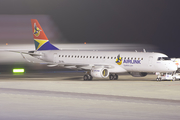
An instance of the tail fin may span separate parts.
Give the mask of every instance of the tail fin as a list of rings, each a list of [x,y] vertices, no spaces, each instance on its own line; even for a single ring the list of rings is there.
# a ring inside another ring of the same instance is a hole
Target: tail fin
[[[52,45],[49,41],[44,32],[39,23],[36,19],[31,19],[32,28],[33,32],[34,41],[36,50],[59,50],[59,49]]]

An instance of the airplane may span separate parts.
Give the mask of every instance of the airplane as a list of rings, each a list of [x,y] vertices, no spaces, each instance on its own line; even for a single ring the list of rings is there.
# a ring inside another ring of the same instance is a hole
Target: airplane
[[[32,28],[34,40],[35,48],[35,50],[26,52],[20,52],[24,59],[25,59],[29,62],[33,62],[29,60],[22,54],[28,54],[43,61],[45,63],[50,67],[56,66],[60,66],[66,68],[73,69],[84,70],[87,72],[86,73],[83,77],[84,80],[91,80],[94,78],[108,78],[108,76],[110,80],[117,80],[118,78],[118,73],[123,73],[127,72],[131,75],[135,77],[143,77],[147,75],[148,73],[152,73],[159,72],[159,73],[174,72],[177,70],[177,66],[169,59],[167,55],[161,53],[147,52],[136,52],[138,51],[132,52],[110,51],[81,51],[61,50],[56,47],[50,43],[46,35],[40,25],[37,19],[31,19]]]

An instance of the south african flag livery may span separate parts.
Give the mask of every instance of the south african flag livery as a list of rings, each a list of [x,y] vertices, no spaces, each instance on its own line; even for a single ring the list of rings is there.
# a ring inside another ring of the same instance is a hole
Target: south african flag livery
[[[33,32],[34,41],[36,50],[38,51],[41,50],[59,50],[59,49],[51,44],[45,34],[39,23],[36,19],[31,19],[32,28]]]

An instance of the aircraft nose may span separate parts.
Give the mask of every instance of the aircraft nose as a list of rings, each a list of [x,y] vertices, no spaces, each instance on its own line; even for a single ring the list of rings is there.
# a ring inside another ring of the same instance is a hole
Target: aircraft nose
[[[174,64],[176,63],[172,63],[171,68],[169,68],[173,71],[176,71],[178,69],[177,65]]]

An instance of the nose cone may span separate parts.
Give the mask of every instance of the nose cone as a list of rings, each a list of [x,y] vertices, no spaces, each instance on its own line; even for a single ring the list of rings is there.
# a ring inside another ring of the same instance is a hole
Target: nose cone
[[[169,67],[169,70],[172,71],[177,71],[178,67],[177,66],[173,61]]]

